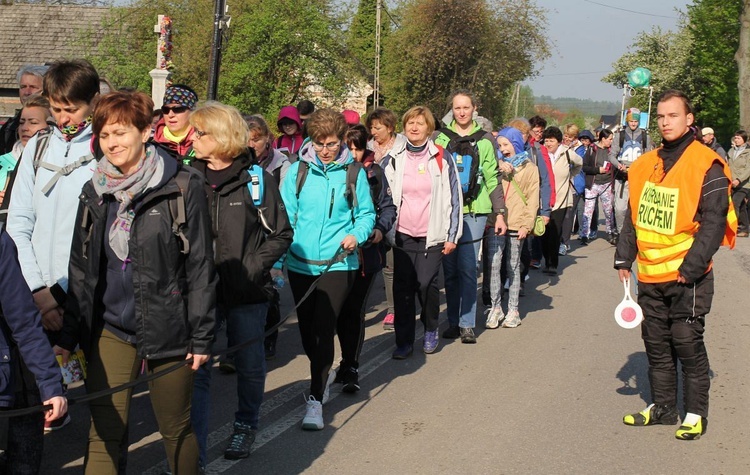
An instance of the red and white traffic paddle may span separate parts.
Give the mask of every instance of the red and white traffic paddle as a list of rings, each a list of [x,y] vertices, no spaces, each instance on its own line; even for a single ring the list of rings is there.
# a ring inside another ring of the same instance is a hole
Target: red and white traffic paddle
[[[638,326],[643,321],[643,315],[641,307],[633,300],[630,291],[630,279],[626,279],[623,281],[624,291],[625,295],[621,303],[616,308],[614,312],[614,316],[617,323],[622,327],[626,329],[632,329]]]

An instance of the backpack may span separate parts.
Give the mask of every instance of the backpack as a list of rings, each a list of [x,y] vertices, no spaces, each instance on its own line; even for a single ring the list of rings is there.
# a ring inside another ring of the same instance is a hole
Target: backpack
[[[189,254],[190,249],[190,245],[188,240],[184,233],[184,227],[186,223],[185,201],[184,196],[188,187],[190,173],[182,167],[174,177],[180,192],[178,195],[169,199],[169,207],[172,220],[172,230],[174,235],[177,236],[181,244],[181,254]],[[263,202],[264,192],[264,187],[263,168],[256,164],[254,164],[247,170],[251,180],[247,184],[248,190],[253,203],[256,208],[261,206]],[[270,233],[270,229],[262,213],[263,212],[259,212],[261,224]]]
[[[464,204],[468,206],[471,202],[477,198],[481,187],[482,179],[480,163],[481,157],[479,156],[478,143],[481,139],[486,138],[493,144],[492,136],[483,130],[479,130],[468,136],[461,136],[446,127],[439,131],[448,137],[449,141],[445,149],[451,154],[455,161],[462,190]]]
[[[352,211],[352,219],[354,222],[353,209],[358,206],[356,191],[356,186],[358,175],[360,170],[364,169],[362,163],[354,161],[354,162],[344,166],[346,173],[346,189],[345,194],[349,207]],[[296,197],[299,201],[299,197],[307,176],[310,165],[307,161],[300,161],[299,167],[296,180]]]
[[[638,143],[633,141],[628,140],[629,145],[627,148],[623,148],[626,141],[626,130],[621,131],[619,135],[619,142],[620,150],[618,158],[619,161],[625,164],[630,164],[634,161],[641,155],[646,152],[647,142],[647,132],[643,129],[639,129],[641,133],[640,138],[640,149],[637,148]]]
[[[254,207],[258,207],[262,204],[264,193],[264,186],[263,169],[259,164],[254,164],[247,170],[250,176],[250,180],[247,185]]]
[[[35,176],[39,168],[43,168],[55,172],[55,174],[50,180],[42,189],[42,193],[46,195],[54,186],[61,177],[70,175],[70,173],[96,159],[92,153],[85,155],[78,160],[62,167],[43,161],[43,158],[49,147],[49,141],[52,135],[52,128],[48,127],[37,132],[37,142],[33,160],[33,167]]]

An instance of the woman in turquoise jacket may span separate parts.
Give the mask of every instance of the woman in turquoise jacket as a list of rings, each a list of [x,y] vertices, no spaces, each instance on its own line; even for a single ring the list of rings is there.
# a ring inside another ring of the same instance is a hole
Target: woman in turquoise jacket
[[[366,242],[374,228],[375,212],[365,171],[356,163],[343,141],[347,126],[342,114],[331,109],[320,109],[312,114],[306,122],[310,139],[300,150],[300,159],[290,167],[281,188],[281,194],[294,231],[294,240],[288,252],[286,262],[290,285],[296,304],[298,321],[303,347],[310,361],[311,377],[310,393],[307,400],[307,411],[302,424],[302,429],[319,430],[323,429],[322,403],[326,402],[331,369],[334,356],[334,336],[339,313],[353,283],[359,264],[356,252],[358,246]],[[317,285],[311,295],[300,304],[304,295],[317,280]],[[356,179],[347,183],[347,175],[355,176],[349,167],[357,167]]]

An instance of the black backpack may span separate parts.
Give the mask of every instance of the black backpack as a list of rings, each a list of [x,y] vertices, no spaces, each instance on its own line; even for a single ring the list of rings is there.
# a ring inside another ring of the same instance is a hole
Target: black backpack
[[[477,198],[480,190],[482,181],[478,143],[481,139],[486,138],[493,144],[492,135],[481,129],[468,136],[462,136],[445,127],[439,131],[448,137],[449,141],[444,149],[451,154],[457,167],[459,179],[462,187],[464,205],[468,205]]]

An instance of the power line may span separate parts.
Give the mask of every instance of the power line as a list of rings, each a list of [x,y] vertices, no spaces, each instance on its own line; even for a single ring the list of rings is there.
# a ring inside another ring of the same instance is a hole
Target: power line
[[[400,28],[400,26],[392,16],[386,7],[385,2],[384,2],[382,6],[382,8],[390,19],[392,23],[397,27],[395,28]]]
[[[543,77],[564,76],[575,76],[580,75],[597,74],[601,74],[610,73],[613,71],[609,70],[604,71],[585,72],[565,73],[560,73],[548,74],[537,76],[538,77]]]
[[[623,11],[630,13],[648,16],[680,20],[680,17],[661,15],[636,11],[622,8],[600,3],[590,0],[584,0],[585,2],[597,5],[604,7],[613,9]]]

